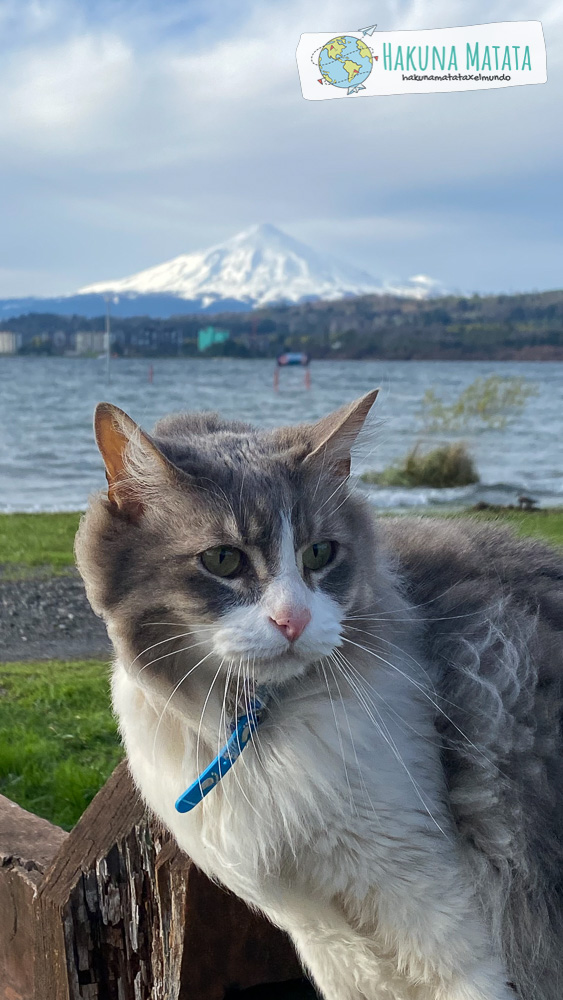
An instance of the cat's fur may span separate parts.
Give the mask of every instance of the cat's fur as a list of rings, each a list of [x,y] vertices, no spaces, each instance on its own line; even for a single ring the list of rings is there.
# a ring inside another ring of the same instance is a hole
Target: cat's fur
[[[77,534],[77,558],[93,608],[105,618],[115,649],[113,701],[134,779],[146,801],[199,866],[288,931],[322,995],[331,1000],[510,1000],[516,990],[522,1000],[559,1000],[563,994],[563,800],[562,710],[563,560],[554,550],[471,520],[381,519],[377,527],[367,503],[348,481],[350,447],[374,398],[373,394],[316,424],[263,432],[210,415],[181,415],[161,421],[149,439],[122,412],[103,403],[97,414],[97,435],[108,473],[109,497],[95,496]],[[229,774],[191,814],[179,815],[173,803],[223,745],[242,676],[269,684],[268,717]],[[213,577],[199,564],[198,553],[220,543],[235,544],[250,555],[248,574],[230,582]],[[268,619],[280,602],[308,604],[312,620],[292,647]],[[334,562],[315,575],[300,568],[300,554],[311,542],[336,539],[340,546]]]

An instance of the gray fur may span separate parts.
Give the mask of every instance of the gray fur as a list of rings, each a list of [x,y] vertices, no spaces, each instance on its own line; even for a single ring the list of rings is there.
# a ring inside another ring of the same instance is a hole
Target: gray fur
[[[422,518],[384,522],[387,545],[395,557],[405,593],[421,620],[420,655],[434,670],[433,679],[441,712],[434,722],[443,742],[442,758],[455,824],[465,841],[494,933],[500,939],[511,978],[525,1000],[555,1000],[563,995],[563,558],[540,542],[518,540],[505,528],[462,520],[449,521]]]
[[[492,933],[522,1000],[558,1000],[563,994],[563,742],[562,723],[563,561],[559,553],[538,542],[516,540],[508,530],[471,521],[422,518],[381,519],[378,532],[366,501],[346,483],[340,485],[321,461],[308,466],[303,459],[317,443],[313,425],[266,433],[210,415],[178,415],[158,423],[151,440],[181,474],[174,483],[152,470],[152,492],[145,517],[138,522],[119,511],[103,496],[94,498],[77,537],[77,558],[94,609],[109,621],[114,642],[159,682],[181,677],[178,659],[164,653],[157,667],[149,646],[163,642],[186,622],[212,623],[237,600],[242,605],[256,601],[276,566],[281,511],[290,511],[296,539],[304,543],[313,538],[342,537],[345,554],[312,585],[322,587],[343,607],[349,635],[377,637],[377,616],[400,647],[414,650],[421,665],[419,683],[431,700],[450,809],[462,846],[470,860],[479,896]],[[235,594],[219,580],[203,580],[194,568],[197,555],[215,537],[231,537],[263,554],[265,574],[249,573]],[[131,456],[131,479],[143,480],[143,455]],[[406,598],[410,610],[406,621],[401,598]]]

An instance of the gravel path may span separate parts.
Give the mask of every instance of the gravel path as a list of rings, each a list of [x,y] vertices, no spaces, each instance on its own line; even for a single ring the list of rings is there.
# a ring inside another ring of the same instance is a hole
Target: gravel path
[[[59,576],[38,572],[28,571],[19,579],[8,579],[7,573],[13,574],[14,567],[0,567],[0,661],[62,659],[108,658],[112,651],[103,622],[94,615],[87,601],[82,581],[75,569]]]

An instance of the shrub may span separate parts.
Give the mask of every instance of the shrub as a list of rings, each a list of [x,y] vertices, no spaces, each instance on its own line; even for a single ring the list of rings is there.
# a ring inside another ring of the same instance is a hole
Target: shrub
[[[496,430],[503,430],[509,422],[521,413],[528,399],[538,393],[538,387],[522,377],[505,377],[497,375],[492,375],[486,378],[480,376],[466,388],[452,404],[445,404],[432,389],[427,390],[422,401],[421,416],[426,432],[437,432],[465,430],[470,426],[484,426]]]
[[[424,486],[437,488],[466,486],[478,482],[479,478],[474,462],[464,443],[452,443],[421,453],[417,443],[400,462],[392,465],[381,472],[370,471],[363,474],[361,478],[364,482],[385,486],[414,487]]]

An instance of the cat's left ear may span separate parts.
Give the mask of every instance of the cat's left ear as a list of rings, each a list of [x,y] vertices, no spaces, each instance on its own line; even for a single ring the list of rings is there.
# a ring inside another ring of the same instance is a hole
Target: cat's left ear
[[[374,389],[350,404],[341,408],[326,416],[312,426],[313,438],[313,449],[305,458],[305,463],[321,462],[338,477],[346,478],[350,475],[351,459],[351,449],[380,390]]]

